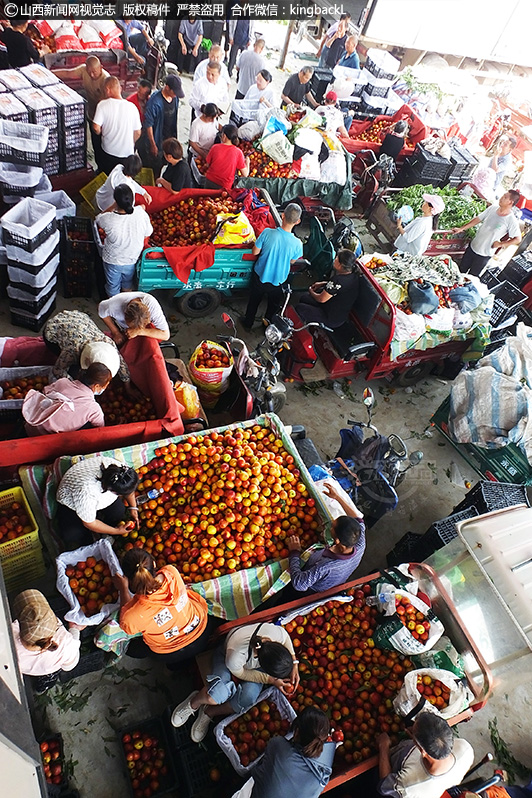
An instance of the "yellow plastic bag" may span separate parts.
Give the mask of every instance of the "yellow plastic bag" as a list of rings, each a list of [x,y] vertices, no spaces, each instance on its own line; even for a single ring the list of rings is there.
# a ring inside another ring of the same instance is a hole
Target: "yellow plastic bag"
[[[213,242],[214,245],[222,246],[241,245],[254,242],[256,237],[252,226],[244,212],[240,212],[237,216],[230,214],[218,214],[217,219],[217,223],[224,220],[227,220],[220,229],[216,237]]]
[[[174,384],[174,393],[178,402],[186,409],[182,412],[182,417],[187,420],[190,419],[200,418],[201,406],[196,386],[184,381],[179,381]]]

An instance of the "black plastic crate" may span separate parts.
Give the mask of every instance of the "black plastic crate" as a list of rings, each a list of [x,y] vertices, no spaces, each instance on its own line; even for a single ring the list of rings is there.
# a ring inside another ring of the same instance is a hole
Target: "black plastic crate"
[[[501,273],[501,280],[507,280],[517,287],[520,288],[528,282],[532,277],[532,252],[524,252],[510,260]]]
[[[333,71],[328,68],[317,67],[314,71],[310,84],[310,89],[314,97],[318,103],[321,103],[324,94],[328,85],[334,80]]]
[[[423,544],[430,553],[425,556],[428,556],[435,551],[440,549],[457,537],[456,523],[479,515],[477,510],[474,506],[470,506],[445,518],[433,523],[429,529],[422,537]]]
[[[117,736],[121,746],[123,766],[127,774],[128,790],[129,795],[134,798],[134,791],[131,782],[131,778],[123,742],[124,735],[131,735],[137,732],[145,733],[158,739],[158,748],[163,748],[165,752],[164,763],[168,770],[166,774],[160,776],[159,780],[160,786],[158,790],[151,793],[152,798],[156,798],[161,795],[177,789],[178,781],[174,759],[162,720],[158,717],[154,717],[123,729],[117,732]],[[184,795],[179,784],[179,794],[180,798]],[[146,786],[149,786],[150,778],[148,776]]]
[[[22,300],[9,297],[9,304],[10,310],[16,312],[20,310],[30,313],[37,316],[51,298],[57,294],[56,284],[44,295],[38,300],[30,301],[32,300]]]
[[[380,86],[369,83],[364,86],[363,90],[367,95],[375,97],[385,98],[387,97],[391,87],[390,85],[386,86]]]
[[[32,253],[48,239],[57,230],[57,223],[54,217],[33,239],[28,239],[22,236],[13,233],[7,229],[3,229],[3,237],[4,245],[13,245],[27,252]],[[12,265],[18,266],[18,263],[13,262]]]
[[[39,317],[33,317],[21,311],[20,312],[10,311],[10,316],[11,324],[15,326],[19,326],[34,332],[38,332],[55,310],[56,305],[55,300],[46,313]]]
[[[72,254],[79,255],[84,253],[94,257],[95,247],[93,225],[92,220],[84,217],[65,217],[61,220],[62,246],[62,260],[67,264]],[[75,238],[70,238],[71,234],[77,235],[81,234],[87,237],[82,240]],[[89,268],[92,264],[87,264]]]
[[[90,275],[84,278],[71,278],[64,274],[63,275],[63,296],[66,298],[90,298],[92,295],[92,280]]]
[[[70,149],[62,151],[61,164],[61,168],[62,172],[67,173],[80,169],[84,169],[87,165],[87,161],[85,147],[80,145],[78,149]]]
[[[54,176],[60,174],[61,170],[61,163],[59,154],[58,150],[52,154],[48,154],[43,168],[45,174],[50,176]]]
[[[58,152],[59,148],[59,130],[56,126],[56,128],[49,128],[48,146],[46,152],[46,157],[43,165],[43,169],[46,163],[54,154]]]
[[[494,330],[491,335],[489,342],[484,349],[483,356],[486,356],[491,354],[504,346],[507,338],[512,336],[513,334],[512,330],[506,329]]]
[[[186,723],[179,727],[174,727],[171,722],[171,716],[173,711],[173,707],[168,707],[163,716],[163,720],[168,739],[173,752],[176,752],[182,748],[191,745],[191,739],[190,734],[192,725],[196,719],[194,715],[189,718]]]
[[[376,64],[370,57],[368,57],[365,64],[365,68],[377,79],[385,79],[391,81],[396,80],[396,73],[387,72]]]
[[[438,154],[431,153],[421,145],[417,144],[413,154],[407,160],[408,164],[415,174],[424,178],[434,178],[441,181],[446,180],[452,163],[447,159]]]
[[[34,186],[16,186],[3,183],[0,183],[0,190],[3,200],[7,202],[7,197],[34,197],[38,184]]]
[[[105,666],[107,658],[103,650],[96,648],[92,643],[91,650],[81,653],[79,661],[75,668],[69,671],[61,671],[60,676],[60,682],[65,683],[80,677],[86,674],[102,670]]]
[[[496,326],[510,318],[521,305],[527,300],[527,296],[516,287],[506,280],[490,290],[495,296],[490,322],[492,326]]]
[[[32,166],[43,167],[45,162],[47,147],[41,152],[29,151],[27,143],[29,141],[37,142],[39,147],[44,147],[46,132],[42,130],[42,127],[36,127],[30,124],[20,128],[16,125],[12,131],[10,121],[2,120],[2,130],[5,135],[13,138],[20,146],[18,147],[13,146],[5,141],[0,141],[0,160],[10,163]]]
[[[451,167],[447,178],[452,182],[463,182],[468,180],[472,175],[478,165],[477,159],[464,147],[457,143],[451,145]]]
[[[414,185],[423,185],[435,187],[441,187],[446,182],[446,178],[437,179],[436,177],[422,176],[408,163],[408,159],[406,159],[402,167],[399,171],[393,183],[393,187],[408,187]]]
[[[10,266],[24,271],[31,275],[36,275],[49,264],[51,260],[59,254],[59,242],[57,245],[48,257],[45,262],[35,265],[27,264],[20,261],[15,261],[8,258],[8,266]]]
[[[492,289],[499,285],[502,281],[501,274],[501,269],[494,267],[484,270],[480,279],[488,288]]]
[[[177,766],[183,780],[186,785],[186,795],[191,798],[206,789],[213,786],[209,775],[211,762],[209,753],[206,749],[192,743],[179,749],[176,756]]]
[[[48,734],[38,741],[41,752],[41,759],[43,763],[43,772],[45,763],[44,758],[48,751],[43,751],[41,747],[45,743],[49,745],[51,743],[58,744],[59,756],[56,760],[52,759],[47,763],[49,767],[58,762],[62,767],[61,780],[55,784],[45,776],[47,787],[47,791],[50,798],[56,796],[63,795],[63,791],[68,787],[68,781],[65,772],[65,760],[63,739],[61,734],[56,734],[52,735]]]
[[[28,111],[23,112],[4,115],[0,113],[0,117],[10,121],[26,123],[30,123],[30,116]]]
[[[421,562],[429,556],[432,552],[423,540],[423,536],[409,531],[399,540],[391,551],[386,555],[386,559],[388,567],[393,567],[403,563],[414,562]]]
[[[80,125],[68,129],[65,135],[62,136],[61,141],[62,148],[71,151],[75,148],[81,148],[85,149],[86,145],[86,125]]]
[[[465,497],[455,509],[455,512],[461,512],[473,506],[480,515],[497,510],[502,509],[520,504],[530,505],[526,487],[522,485],[511,483],[504,483],[485,480],[479,482],[467,493]]]

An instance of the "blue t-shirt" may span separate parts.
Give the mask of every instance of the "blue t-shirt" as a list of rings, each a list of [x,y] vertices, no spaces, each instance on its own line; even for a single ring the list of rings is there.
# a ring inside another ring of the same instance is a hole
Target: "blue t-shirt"
[[[344,55],[340,60],[338,65],[341,66],[356,69],[360,69],[360,62],[359,57],[356,51],[349,55]]]
[[[303,251],[302,242],[295,235],[280,228],[266,228],[259,236],[256,242],[256,247],[261,250],[254,269],[262,283],[270,283],[277,286],[285,282],[289,274],[291,261],[302,257]]]

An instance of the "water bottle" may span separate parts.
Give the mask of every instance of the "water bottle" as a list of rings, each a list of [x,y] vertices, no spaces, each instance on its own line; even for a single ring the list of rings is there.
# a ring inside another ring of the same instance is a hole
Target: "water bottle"
[[[164,488],[158,489],[152,489],[144,493],[137,496],[136,499],[137,506],[145,503],[150,500],[155,499],[164,492]]]
[[[369,606],[377,606],[380,604],[384,604],[388,602],[390,598],[390,593],[381,592],[381,593],[375,596],[368,596],[366,599],[366,604]]]

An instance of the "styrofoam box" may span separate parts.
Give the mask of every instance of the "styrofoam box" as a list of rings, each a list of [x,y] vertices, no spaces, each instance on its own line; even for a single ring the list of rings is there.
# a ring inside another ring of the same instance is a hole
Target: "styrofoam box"
[[[51,280],[35,295],[18,288],[11,285],[7,285],[7,293],[9,298],[27,302],[38,302],[41,298],[47,294],[56,286],[57,280],[57,273],[55,273]]]
[[[7,257],[12,261],[16,261],[35,266],[41,264],[45,263],[59,243],[60,237],[59,231],[57,231],[52,235],[40,246],[32,253],[30,253],[18,247],[10,245],[6,245]],[[54,209],[54,217],[55,215],[55,207]]]
[[[31,274],[23,269],[8,265],[7,269],[9,280],[16,283],[24,283],[30,285],[34,288],[39,288],[47,285],[56,273],[60,262],[60,255],[58,252],[44,267],[35,274]]]
[[[5,213],[0,220],[3,229],[7,230],[15,235],[21,236],[29,240],[33,239],[55,218],[56,212],[56,207],[39,199],[31,198],[23,198],[16,206]]]
[[[40,64],[36,63],[34,64],[30,64],[19,69],[19,71],[36,86],[39,87],[50,85],[60,82],[57,76],[52,72]]]

